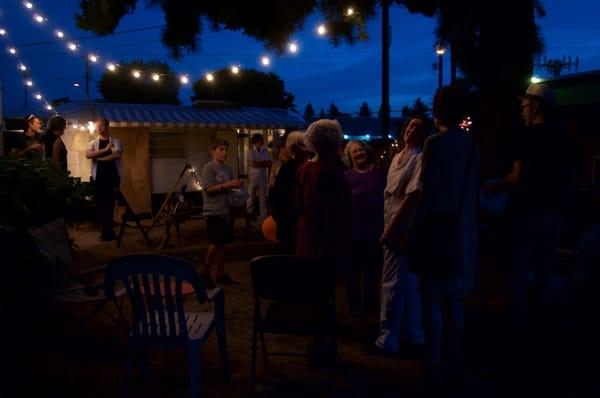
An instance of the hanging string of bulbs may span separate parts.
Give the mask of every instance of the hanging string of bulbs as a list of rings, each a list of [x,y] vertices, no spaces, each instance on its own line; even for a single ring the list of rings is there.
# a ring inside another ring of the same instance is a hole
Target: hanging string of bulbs
[[[65,30],[55,25],[53,29],[55,38],[63,42],[70,53],[76,54],[83,50],[82,45],[75,40],[69,38]],[[116,72],[120,66],[116,61],[112,61],[110,57],[103,55],[96,51],[89,51],[87,54],[87,60],[92,64],[99,64],[102,60],[106,59],[105,66],[107,71],[112,72]],[[50,22],[46,16],[30,1],[27,0],[22,2],[25,9],[30,12],[33,19],[37,24],[50,26]],[[141,79],[147,76],[151,81],[156,83],[161,81],[163,74],[139,69],[132,69],[131,76],[135,79]],[[190,73],[184,72],[176,72],[180,84],[185,85],[190,84]],[[293,40],[288,43],[287,49],[290,54],[296,54],[300,51],[300,47],[297,41]],[[262,55],[259,60],[261,67],[270,67],[273,61],[269,55]],[[328,34],[326,24],[319,22],[316,31],[319,36],[324,36]],[[240,73],[242,69],[242,65],[238,64],[232,64],[229,68],[232,74],[236,75]],[[208,82],[212,83],[215,79],[214,72],[210,71],[204,74],[204,79]],[[355,11],[352,7],[348,7],[343,14],[349,17],[355,15]],[[17,51],[16,47],[12,47],[12,50]],[[8,52],[12,51],[9,47]]]

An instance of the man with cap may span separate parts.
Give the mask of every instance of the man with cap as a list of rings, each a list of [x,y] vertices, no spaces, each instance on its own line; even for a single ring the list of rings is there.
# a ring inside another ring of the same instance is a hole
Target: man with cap
[[[550,307],[552,289],[556,276],[553,271],[554,253],[560,244],[566,209],[573,196],[575,180],[575,161],[576,151],[573,140],[563,127],[558,117],[558,107],[554,91],[546,83],[530,84],[524,96],[520,97],[521,103],[521,113],[525,126],[521,135],[513,145],[514,151],[512,171],[497,183],[484,185],[483,189],[486,194],[507,190],[511,193],[508,211],[508,238],[510,257],[507,266],[508,285],[507,307],[517,338],[522,337],[527,327],[528,304],[526,286],[529,272],[534,271],[535,282],[539,285],[541,294],[540,299],[543,320],[548,321],[552,314]]]

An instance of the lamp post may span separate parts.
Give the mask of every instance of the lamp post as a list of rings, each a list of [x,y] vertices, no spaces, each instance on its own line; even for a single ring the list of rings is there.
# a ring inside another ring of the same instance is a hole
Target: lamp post
[[[438,46],[439,47],[435,50],[438,56],[438,89],[441,89],[443,85],[443,58],[445,51],[444,47]]]

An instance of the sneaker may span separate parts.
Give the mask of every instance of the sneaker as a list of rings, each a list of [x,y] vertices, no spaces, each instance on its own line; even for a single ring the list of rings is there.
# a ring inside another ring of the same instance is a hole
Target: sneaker
[[[218,284],[227,285],[239,285],[239,283],[231,278],[228,274],[225,274],[221,276],[217,276],[216,281]]]

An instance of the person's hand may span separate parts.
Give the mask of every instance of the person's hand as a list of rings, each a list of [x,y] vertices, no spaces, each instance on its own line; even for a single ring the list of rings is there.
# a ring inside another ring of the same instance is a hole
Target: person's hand
[[[38,143],[35,143],[30,145],[26,148],[30,151],[36,151],[41,152],[43,149],[43,145]]]
[[[114,147],[112,143],[109,143],[105,148],[105,152],[108,153],[110,152],[111,154],[113,151]]]
[[[230,187],[238,188],[242,186],[243,186],[243,181],[240,179],[235,179],[229,182],[229,184]]]

